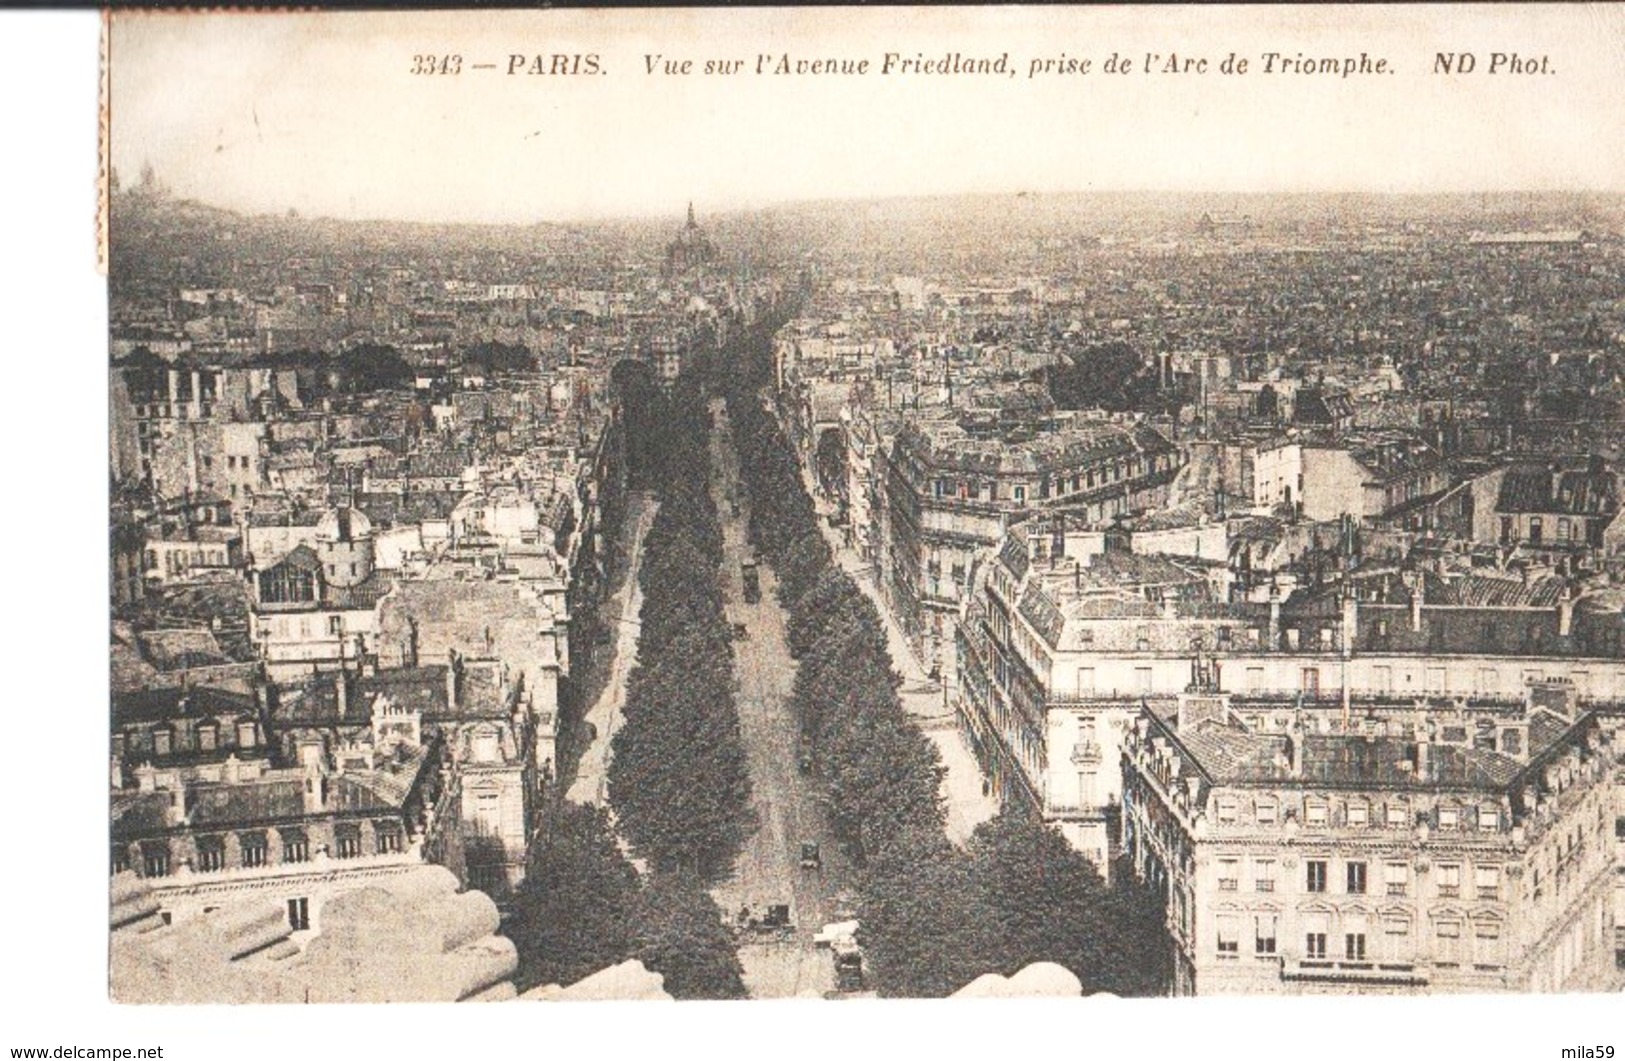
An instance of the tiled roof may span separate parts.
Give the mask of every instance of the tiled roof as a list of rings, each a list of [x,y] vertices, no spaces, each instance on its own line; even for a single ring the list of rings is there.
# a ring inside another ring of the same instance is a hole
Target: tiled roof
[[[1604,515],[1616,512],[1619,506],[1614,474],[1606,470],[1572,469],[1554,469],[1538,466],[1516,466],[1507,470],[1502,480],[1496,503],[1496,511],[1506,513],[1557,513],[1573,515]]]
[[[252,781],[195,786],[189,793],[189,820],[195,828],[221,827],[226,828],[265,821],[285,820],[305,816],[303,778],[296,773],[291,777],[285,772],[280,775]]]
[[[194,717],[236,716],[253,713],[256,709],[255,697],[249,694],[210,686],[195,686],[188,689],[176,687],[149,689],[114,695],[112,699],[112,724],[116,726],[140,722],[162,721],[183,715]]]
[[[161,831],[167,827],[167,810],[170,804],[168,794],[163,792],[147,792],[130,795],[123,794],[114,796],[111,807],[111,835],[118,839],[148,836]]]

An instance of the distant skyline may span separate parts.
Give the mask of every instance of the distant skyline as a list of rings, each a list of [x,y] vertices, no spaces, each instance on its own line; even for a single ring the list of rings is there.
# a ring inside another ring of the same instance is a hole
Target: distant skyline
[[[127,186],[148,163],[177,195],[237,211],[378,220],[519,223],[669,216],[691,199],[702,214],[811,201],[1015,192],[1364,193],[1625,192],[1624,7],[1578,5],[1494,7],[1032,8],[578,11],[265,14],[115,13],[111,41],[111,161]],[[1014,75],[878,74],[887,51],[902,59],[1007,56]],[[1313,75],[1260,71],[1264,55],[1386,59],[1393,74]],[[1207,58],[1208,73],[1104,74],[1098,67],[1111,55]],[[512,55],[596,55],[599,75],[507,75]],[[785,52],[793,59],[869,59],[867,75],[755,75],[759,55],[770,70]],[[669,59],[744,59],[745,72],[729,77],[645,73],[647,54]],[[1495,51],[1547,58],[1548,74],[1487,73]],[[460,75],[412,75],[414,58],[427,52],[464,57]],[[1437,53],[1475,53],[1479,68],[1470,74],[1431,73]],[[1033,60],[1087,58],[1090,74],[1029,74]],[[1240,77],[1214,69],[1232,52],[1254,68]]]

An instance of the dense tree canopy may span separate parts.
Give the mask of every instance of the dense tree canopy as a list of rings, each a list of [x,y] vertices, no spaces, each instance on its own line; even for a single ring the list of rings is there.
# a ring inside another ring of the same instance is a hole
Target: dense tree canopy
[[[1054,961],[1072,970],[1090,991],[1105,990],[1124,995],[1160,993],[1167,979],[1167,950],[1156,896],[1129,885],[1109,889],[1097,871],[1058,832],[1032,817],[1009,811],[980,826],[964,852],[945,840],[939,754],[902,705],[881,619],[874,605],[836,564],[821,534],[789,440],[763,404],[759,390],[772,376],[757,363],[721,380],[749,494],[751,539],[778,576],[791,651],[800,661],[790,696],[804,754],[811,758],[833,828],[864,871],[860,907],[863,941],[872,979],[883,995],[940,997],[988,971],[1012,973],[1035,961]],[[1143,385],[1139,355],[1125,347],[1105,349],[1061,376],[1074,401],[1094,406],[1122,400],[1125,389]],[[754,362],[768,358],[772,344],[758,347]]]
[[[723,921],[722,912],[705,889],[703,881],[689,873],[656,873],[646,886],[638,904],[632,949],[646,967],[663,975],[665,990],[676,999],[737,999],[746,997],[741,968],[732,934]]]
[[[722,554],[721,530],[708,487],[710,417],[697,391],[681,388],[670,394],[640,384],[638,374],[627,369],[622,394],[626,419],[660,432],[660,445],[627,456],[633,475],[659,488],[660,507],[645,539],[640,581],[643,591],[637,663],[629,677],[623,724],[613,737],[608,791],[624,832],[635,849],[659,869],[684,869],[712,880],[726,876],[753,824],[748,769],[734,701],[732,642],[723,607],[718,568]]]
[[[526,876],[514,895],[514,915],[505,930],[519,951],[520,965],[516,980],[520,990],[551,983],[568,984],[626,959],[631,953],[630,928],[639,893],[639,876],[617,846],[605,812],[599,808],[563,802],[551,808],[532,846]]]

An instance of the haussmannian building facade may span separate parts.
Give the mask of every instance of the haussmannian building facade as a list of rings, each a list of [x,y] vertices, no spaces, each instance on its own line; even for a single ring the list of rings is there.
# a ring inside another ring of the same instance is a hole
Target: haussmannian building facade
[[[1625,745],[1620,716],[1586,707],[1566,681],[1533,683],[1522,703],[1452,704],[1429,698],[1344,712],[1338,705],[1297,706],[1202,690],[1145,700],[1124,742],[1124,843],[1138,875],[1165,895],[1176,994],[1360,993],[1618,991],[1625,982],[1617,949],[1618,774]]]
[[[1151,427],[1061,414],[1034,425],[977,424],[967,417],[909,421],[899,432],[884,467],[887,539],[882,543],[882,593],[924,660],[952,663],[955,627],[976,555],[997,544],[1010,524],[1041,509],[1066,509],[1096,520],[1162,504],[1180,463],[1177,450]]]
[[[1384,570],[1317,591],[1301,590],[1282,601],[1225,600],[1223,563],[1111,550],[1085,555],[1059,521],[1038,519],[1016,526],[976,565],[957,638],[957,716],[995,794],[1036,810],[1104,871],[1120,848],[1123,742],[1143,703],[1185,694],[1200,673],[1215,691],[1261,704],[1296,705],[1354,715],[1429,702],[1508,709],[1523,703],[1532,685],[1551,679],[1566,681],[1578,703],[1603,711],[1625,704],[1625,640],[1616,614],[1592,609],[1565,579]]]

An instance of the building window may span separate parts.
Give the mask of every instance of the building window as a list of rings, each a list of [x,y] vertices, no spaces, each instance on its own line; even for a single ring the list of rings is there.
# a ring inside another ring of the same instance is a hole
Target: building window
[[[1233,800],[1220,800],[1217,804],[1217,820],[1223,824],[1229,824],[1235,822],[1237,815],[1237,803]]]
[[[254,747],[257,743],[256,728],[254,722],[240,722],[237,726],[237,742],[239,747],[246,748]]]
[[[1218,888],[1222,891],[1236,891],[1239,887],[1239,864],[1237,859],[1219,859],[1218,864]]]
[[[1538,545],[1542,543],[1543,539],[1543,523],[1541,517],[1532,517],[1529,522],[1529,540],[1531,544]]]
[[[1309,960],[1325,960],[1327,953],[1327,934],[1323,932],[1310,932],[1306,934],[1305,957]]]
[[[1327,862],[1323,860],[1308,860],[1306,864],[1306,891],[1313,893],[1326,892],[1327,880]]]
[[[173,736],[168,727],[161,727],[153,731],[154,754],[158,756],[166,756],[171,754],[173,745]]]
[[[1254,864],[1254,874],[1255,890],[1259,892],[1271,892],[1275,890],[1276,883],[1275,874],[1275,863],[1273,859],[1257,859]]]
[[[264,867],[268,861],[268,847],[266,834],[262,832],[242,833],[239,838],[242,866],[249,868]]]
[[[1362,962],[1366,960],[1366,933],[1362,932],[1350,932],[1345,935],[1345,955],[1347,961]]]
[[[1494,806],[1484,806],[1479,808],[1478,815],[1478,820],[1480,831],[1485,832],[1496,832],[1499,828],[1499,810]]]
[[[1439,963],[1453,965],[1460,961],[1461,953],[1461,922],[1452,918],[1436,921],[1435,928],[1435,935],[1438,944],[1436,950]]]
[[[280,834],[284,846],[283,861],[287,863],[303,863],[310,860],[308,838],[303,830],[285,830]]]
[[[350,825],[335,827],[336,858],[347,859],[359,857],[361,853],[360,831],[358,826]]]
[[[1347,894],[1365,894],[1367,890],[1367,864],[1363,862],[1349,862],[1346,866]]]
[[[1476,894],[1479,899],[1499,899],[1499,891],[1500,871],[1498,867],[1478,867],[1475,872],[1475,886]]]
[[[402,838],[399,826],[392,822],[376,823],[375,829],[377,852],[381,854],[392,854],[399,853],[402,848]]]
[[[292,931],[304,931],[310,928],[308,904],[308,898],[300,897],[287,900],[288,923]]]
[[[1487,919],[1474,921],[1474,963],[1481,966],[1500,966],[1503,961],[1501,938],[1501,927],[1498,921]]]
[[[1316,801],[1311,801],[1306,804],[1305,816],[1306,824],[1312,827],[1324,827],[1327,823],[1327,806],[1324,802]]]
[[[225,851],[223,838],[215,836],[199,837],[197,843],[197,868],[199,872],[217,872],[225,869]]]
[[[1277,818],[1277,804],[1270,800],[1259,800],[1255,805],[1256,819],[1259,824],[1273,824]]]
[[[332,615],[328,617],[328,634],[335,637],[342,636],[344,632],[344,621],[342,615]]]
[[[148,878],[157,878],[169,876],[171,869],[170,855],[167,843],[142,844],[142,876]]]
[[[1347,807],[1347,824],[1352,827],[1367,827],[1369,820],[1369,810],[1368,805],[1362,802],[1350,802]]]
[[[1409,868],[1405,863],[1386,863],[1385,872],[1386,895],[1398,897],[1406,895],[1408,890],[1409,876]]]
[[[1440,897],[1459,897],[1460,883],[1460,865],[1440,865],[1438,869],[1437,882],[1437,892]]]
[[[1235,958],[1239,956],[1239,929],[1235,918],[1231,916],[1219,916],[1217,920],[1217,953],[1220,958]]]
[[[116,874],[128,871],[131,867],[129,848],[123,844],[116,843],[111,846],[111,873]]]
[[[1263,956],[1274,956],[1277,952],[1277,919],[1275,915],[1266,914],[1255,916],[1255,954]]]
[[[1457,808],[1451,807],[1439,807],[1438,812],[1438,825],[1441,830],[1458,828],[1459,822],[1459,812]]]

